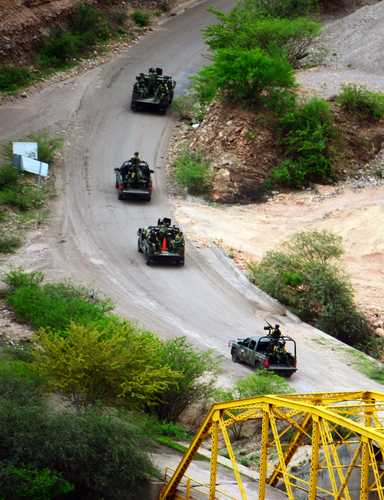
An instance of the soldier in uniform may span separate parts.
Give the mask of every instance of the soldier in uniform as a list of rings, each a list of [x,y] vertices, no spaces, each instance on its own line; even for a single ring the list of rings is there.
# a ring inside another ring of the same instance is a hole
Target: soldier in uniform
[[[271,331],[271,335],[275,340],[279,339],[282,335],[280,328],[280,325],[276,324],[275,325],[275,326],[272,332]]]
[[[184,245],[184,237],[181,231],[177,231],[172,243],[173,243],[173,247],[175,252],[178,252]]]
[[[122,178],[123,182],[125,181],[128,175],[129,171],[131,164],[130,166],[130,161],[125,161],[121,166],[119,170]]]

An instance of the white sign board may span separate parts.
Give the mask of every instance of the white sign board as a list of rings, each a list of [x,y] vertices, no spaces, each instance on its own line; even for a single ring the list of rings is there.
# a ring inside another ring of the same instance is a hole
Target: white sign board
[[[25,156],[21,156],[21,165],[20,165],[22,169],[30,173],[45,177],[48,176],[48,164]]]
[[[12,149],[13,155],[19,155],[38,160],[38,144],[35,142],[13,142],[12,145]]]

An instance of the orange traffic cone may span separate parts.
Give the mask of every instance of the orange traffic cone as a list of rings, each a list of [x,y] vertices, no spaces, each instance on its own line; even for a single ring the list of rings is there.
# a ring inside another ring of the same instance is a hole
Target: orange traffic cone
[[[167,243],[166,238],[163,238],[162,244],[161,247],[161,251],[164,252],[168,251]]]

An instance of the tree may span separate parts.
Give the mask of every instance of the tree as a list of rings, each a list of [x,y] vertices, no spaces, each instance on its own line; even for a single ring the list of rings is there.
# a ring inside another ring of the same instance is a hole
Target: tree
[[[255,48],[250,50],[246,49],[225,48],[216,50],[213,57],[213,63],[209,66],[202,69],[197,77],[198,87],[204,86],[205,81],[209,89],[221,90],[230,98],[252,102],[256,102],[263,91],[267,91],[278,88],[290,88],[294,86],[295,82],[292,68],[285,58],[278,54],[270,55],[259,48]]]
[[[255,15],[253,10],[243,6],[235,8],[227,14],[215,9],[211,9],[218,19],[220,23],[209,25],[204,31],[204,38],[211,49],[215,50],[224,48],[247,49],[260,48],[272,55],[276,53],[286,56],[289,62],[294,66],[307,54],[309,46],[313,39],[320,31],[320,24],[310,19],[301,17],[294,19]]]
[[[162,403],[154,408],[160,419],[176,420],[185,408],[194,402],[207,398],[211,392],[218,372],[219,362],[217,355],[210,351],[202,352],[196,349],[187,341],[185,337],[180,337],[163,342],[160,352],[160,361],[162,365],[179,374],[179,378],[174,385],[168,387],[162,395]]]
[[[301,232],[286,242],[280,245],[280,249],[268,252],[259,264],[249,264],[250,279],[262,289],[289,307],[304,320],[310,322],[335,337],[351,345],[369,344],[373,336],[373,332],[366,319],[356,308],[354,301],[352,286],[348,278],[340,268],[339,261],[343,251],[341,243],[341,238],[325,231]]]
[[[87,326],[72,324],[60,335],[50,330],[39,330],[34,337],[33,364],[36,372],[48,381],[49,387],[60,391],[78,405],[88,405],[99,401],[110,404],[138,407],[157,405],[162,397],[162,393],[177,383],[178,375],[173,369],[160,364],[159,357],[162,342],[149,332],[139,331],[131,324],[125,321],[110,321],[100,325]]]

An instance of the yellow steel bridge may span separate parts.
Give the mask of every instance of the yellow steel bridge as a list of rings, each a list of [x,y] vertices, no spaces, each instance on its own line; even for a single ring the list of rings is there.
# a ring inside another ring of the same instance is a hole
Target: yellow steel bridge
[[[267,485],[279,488],[291,500],[306,498],[311,499],[359,499],[364,500],[377,499],[384,500],[384,392],[348,392],[301,394],[278,396],[265,396],[230,402],[214,404],[202,424],[177,468],[165,484],[160,495],[160,500],[191,498],[191,480],[186,480],[186,471],[203,441],[209,440],[210,450],[210,476],[206,492],[210,500],[224,497],[217,488],[218,463],[219,447],[225,447],[232,467],[233,476],[238,492],[235,497],[244,500],[248,498],[265,500]],[[258,475],[258,491],[250,493],[244,486],[231,439],[235,428],[246,421],[259,421],[255,449],[259,456]],[[308,456],[302,467],[293,467],[295,456],[306,445]]]

